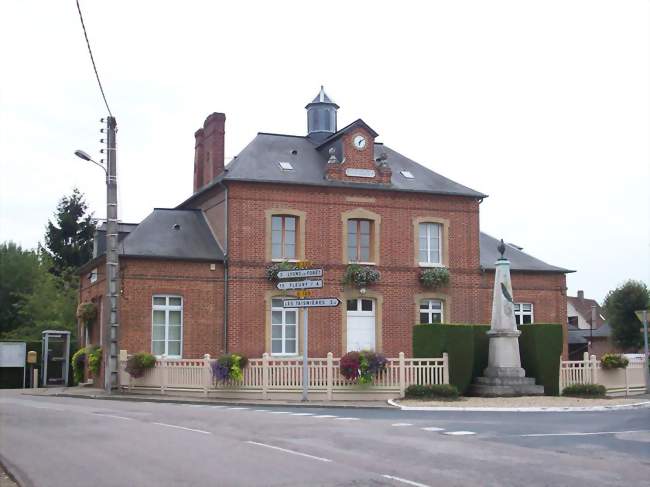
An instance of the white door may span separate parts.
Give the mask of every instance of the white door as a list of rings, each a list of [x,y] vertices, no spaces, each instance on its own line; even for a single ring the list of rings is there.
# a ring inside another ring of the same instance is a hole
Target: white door
[[[375,350],[375,301],[371,299],[360,298],[347,300],[347,351]]]

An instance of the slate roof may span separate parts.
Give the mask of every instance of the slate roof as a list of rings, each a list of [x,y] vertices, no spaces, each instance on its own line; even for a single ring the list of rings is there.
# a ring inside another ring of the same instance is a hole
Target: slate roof
[[[178,207],[182,207],[188,202],[222,181],[244,181],[331,187],[339,187],[426,193],[463,196],[477,198],[484,198],[488,196],[453,181],[417,163],[382,144],[376,142],[374,148],[375,160],[382,152],[387,154],[386,162],[393,172],[390,185],[358,183],[326,180],[324,176],[328,158],[327,151],[317,149],[319,144],[307,137],[264,133],[259,133],[227,166],[221,176],[195,194]],[[291,162],[293,170],[282,170],[278,162]],[[400,171],[410,171],[415,178],[410,179],[403,176]]]
[[[120,238],[119,252],[120,256],[201,261],[223,261],[224,257],[223,251],[214,236],[202,211],[197,209],[182,210],[157,208],[139,224],[121,224],[120,230],[125,230],[126,235]],[[105,225],[97,231],[96,242],[105,241]],[[96,254],[101,257],[105,252],[105,244],[102,244],[101,253]]]
[[[591,306],[596,305],[596,319],[594,325],[594,329],[601,328],[605,321],[602,315],[602,310],[597,301],[589,298],[583,298],[571,296],[567,296],[567,301],[572,304],[575,309],[586,321],[590,321],[592,315]]]
[[[324,88],[322,84],[320,90],[318,94],[305,108],[308,108],[310,105],[315,104],[329,104],[333,105],[337,108],[339,108],[339,106],[325,93]]]
[[[573,344],[582,344],[587,343],[590,338],[607,338],[611,336],[611,327],[606,321],[600,328],[591,330],[589,329],[581,329],[569,324],[567,327],[568,331],[568,343]]]
[[[511,271],[526,271],[543,272],[570,273],[575,271],[551,265],[544,262],[520,250],[517,247],[507,244],[507,249],[504,256],[511,262]],[[480,264],[483,269],[495,269],[495,262],[500,256],[497,248],[499,240],[481,231],[480,236]]]

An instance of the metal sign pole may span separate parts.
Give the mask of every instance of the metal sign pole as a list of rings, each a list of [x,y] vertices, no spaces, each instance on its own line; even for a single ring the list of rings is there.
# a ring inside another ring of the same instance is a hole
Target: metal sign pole
[[[646,393],[650,392],[650,370],[648,366],[650,359],[648,347],[648,310],[643,310],[643,318],[644,340],[644,372],[646,389]]]
[[[302,397],[302,401],[308,401],[309,378],[308,361],[308,315],[309,309],[304,307],[303,316],[303,359],[302,380],[303,384]]]

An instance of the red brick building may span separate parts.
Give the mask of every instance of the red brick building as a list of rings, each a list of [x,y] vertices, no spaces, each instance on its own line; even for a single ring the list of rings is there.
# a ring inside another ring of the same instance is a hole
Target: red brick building
[[[301,310],[282,308],[282,298],[293,294],[280,291],[266,276],[270,265],[305,260],[324,270],[324,288],[313,291],[313,297],[338,297],[343,303],[337,308],[319,308],[309,312],[309,356],[339,355],[353,349],[373,348],[394,357],[400,350],[410,355],[414,323],[489,323],[497,240],[479,231],[479,207],[486,195],[452,181],[407,158],[376,140],[379,135],[360,119],[339,130],[336,125],[337,105],[322,91],[307,107],[309,132],[304,136],[260,133],[224,168],[225,114],[213,113],[195,134],[194,192],[174,210],[157,209],[139,225],[122,225],[120,251],[121,300],[120,305],[120,348],[132,351],[149,351],[161,355],[190,358],[230,351],[254,357],[266,352],[276,355],[301,355]],[[566,269],[550,266],[509,244],[506,256],[510,259],[517,320],[522,323],[566,323]],[[80,300],[102,302],[105,285],[102,277],[103,229],[98,230],[95,258],[82,269]],[[342,284],[349,264],[357,264],[381,272],[378,282],[362,286]],[[434,289],[423,287],[419,277],[422,270],[448,268],[449,283]],[[104,317],[88,332],[87,341],[98,344]]]

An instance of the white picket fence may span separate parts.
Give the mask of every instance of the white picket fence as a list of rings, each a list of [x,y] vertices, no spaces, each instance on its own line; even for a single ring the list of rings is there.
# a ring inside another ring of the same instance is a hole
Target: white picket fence
[[[583,360],[573,361],[560,361],[560,393],[565,387],[576,384],[600,384],[605,386],[609,395],[632,395],[645,393],[646,389],[644,373],[647,366],[646,362],[642,360],[631,360],[626,368],[612,369],[605,369],[596,357],[585,352]]]
[[[154,368],[146,370],[143,377],[134,379],[125,370],[128,353],[122,349],[120,356],[120,388],[134,392],[158,392],[168,394],[176,392],[200,392],[209,396],[235,398],[298,398],[302,389],[302,358],[277,358],[264,354],[262,358],[249,359],[247,365],[243,370],[243,380],[222,382],[214,380],[211,370],[211,360],[209,354],[203,359],[158,359]],[[414,384],[449,384],[449,361],[446,353],[440,358],[405,358],[404,353],[400,353],[398,358],[389,358],[385,371],[376,377],[372,384],[361,386],[344,378],[340,373],[340,360],[330,352],[326,358],[308,358],[308,365],[310,398],[327,400],[340,399],[356,400],[401,397],[408,386]]]

